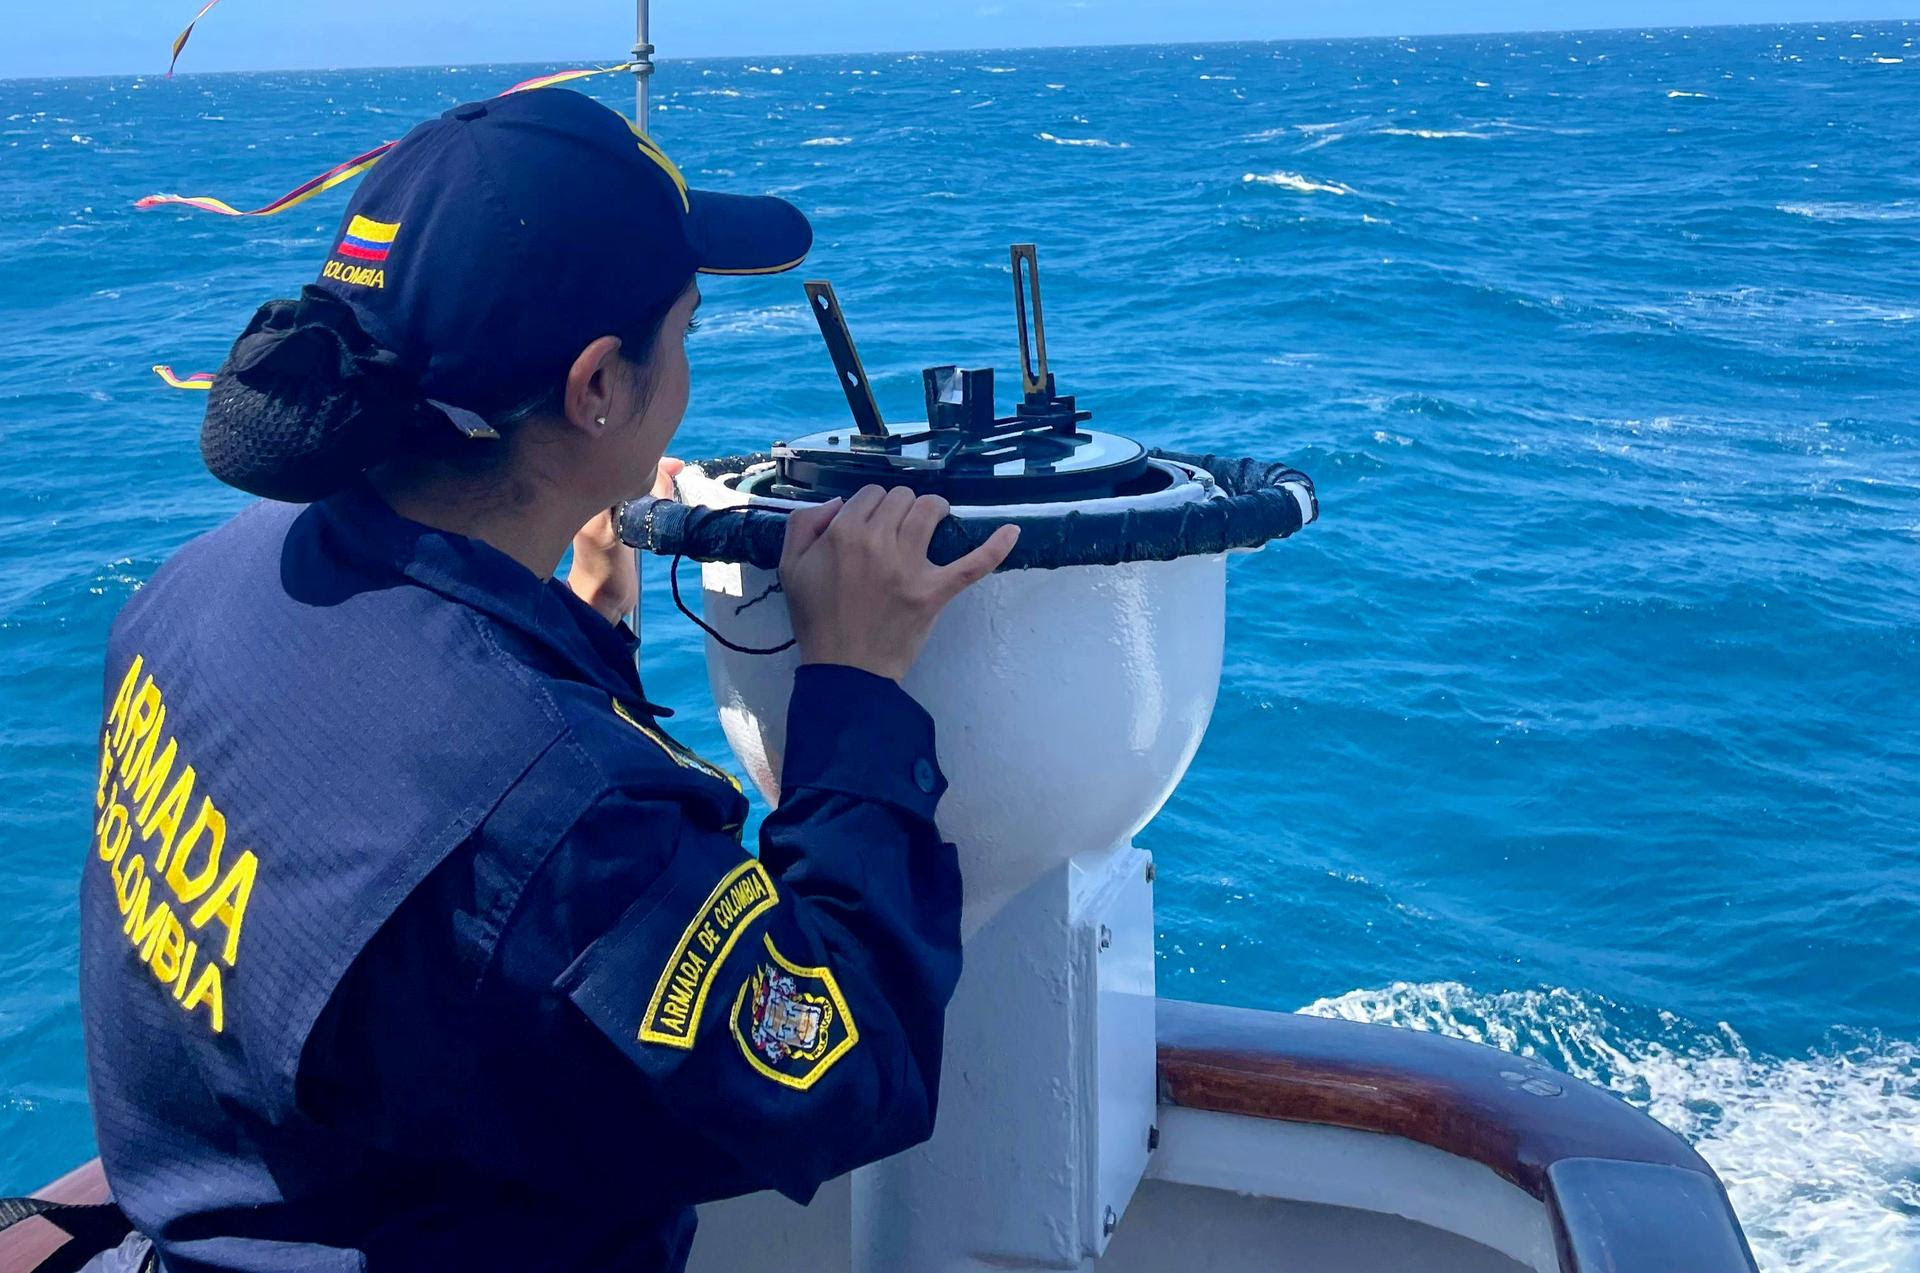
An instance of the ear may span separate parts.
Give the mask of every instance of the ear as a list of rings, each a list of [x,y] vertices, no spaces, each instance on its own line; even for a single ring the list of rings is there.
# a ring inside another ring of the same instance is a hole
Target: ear
[[[569,424],[591,436],[598,436],[608,429],[619,375],[617,355],[622,343],[616,336],[602,336],[586,346],[573,362],[567,376],[564,394],[564,410]]]

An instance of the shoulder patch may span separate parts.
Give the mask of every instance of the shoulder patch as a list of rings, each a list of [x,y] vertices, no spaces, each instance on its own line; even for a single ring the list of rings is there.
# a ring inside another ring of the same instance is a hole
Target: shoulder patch
[[[638,1032],[640,1041],[692,1050],[712,982],[740,936],[758,916],[778,903],[779,897],[769,873],[757,859],[749,858],[722,877],[686,926],[657,981]]]
[[[858,1030],[830,968],[796,966],[778,952],[768,934],[764,942],[767,957],[744,980],[732,1006],[732,1032],[746,1060],[758,1073],[779,1084],[802,1091],[809,1089],[859,1041]]]

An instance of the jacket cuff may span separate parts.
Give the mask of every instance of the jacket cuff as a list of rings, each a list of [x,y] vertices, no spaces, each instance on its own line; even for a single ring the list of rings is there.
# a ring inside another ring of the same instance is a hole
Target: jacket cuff
[[[933,718],[894,681],[859,669],[834,664],[806,664],[798,667],[789,705],[781,793],[809,787],[889,803],[930,821],[948,784],[937,762]]]

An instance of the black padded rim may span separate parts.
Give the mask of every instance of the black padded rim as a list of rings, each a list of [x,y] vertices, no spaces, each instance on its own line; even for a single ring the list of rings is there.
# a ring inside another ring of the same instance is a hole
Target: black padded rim
[[[1153,449],[1149,457],[1205,471],[1223,496],[1169,507],[1098,512],[1069,509],[1063,513],[1009,519],[1022,525],[1021,538],[1002,570],[1162,561],[1258,546],[1290,536],[1319,516],[1312,480],[1286,464]],[[623,541],[659,555],[777,568],[787,515],[770,509],[720,509],[693,507],[671,500],[648,497],[623,505],[618,518]],[[1002,522],[989,518],[948,516],[935,533],[928,556],[939,565],[952,562],[983,542]],[[736,474],[773,459],[762,453],[696,462],[698,467],[716,478]]]

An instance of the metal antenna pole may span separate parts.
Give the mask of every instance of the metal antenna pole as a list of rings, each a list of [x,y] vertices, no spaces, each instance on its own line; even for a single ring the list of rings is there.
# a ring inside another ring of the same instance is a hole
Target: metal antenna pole
[[[636,41],[631,54],[636,80],[636,122],[643,131],[650,131],[649,79],[653,70],[652,55],[655,49],[650,41],[649,0],[636,0]]]

